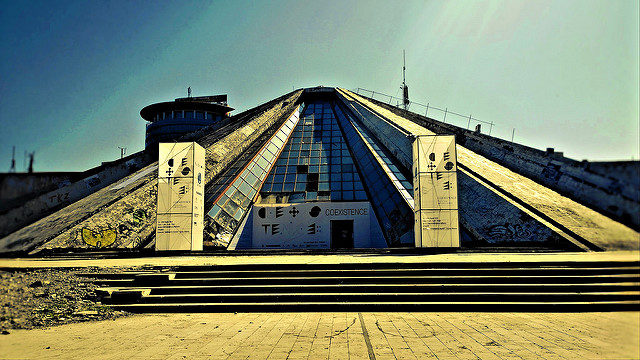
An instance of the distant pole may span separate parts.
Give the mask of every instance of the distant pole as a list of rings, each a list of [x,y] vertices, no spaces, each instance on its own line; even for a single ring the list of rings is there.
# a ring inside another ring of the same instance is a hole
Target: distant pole
[[[128,148],[125,147],[117,147],[120,149],[121,155],[121,159],[123,158],[126,153],[126,149]]]
[[[446,117],[448,109],[449,108],[445,108],[444,119],[443,117],[443,122],[446,123]]]
[[[15,168],[15,146],[13,146],[12,151],[12,157],[11,164],[9,172],[11,173],[15,173],[16,169]]]
[[[428,113],[429,107],[429,102],[427,102],[425,114],[425,116],[426,118]]]
[[[191,89],[192,88],[188,87],[188,98],[192,97],[191,96]]]
[[[33,168],[34,158],[35,152],[31,152],[30,154],[29,152],[29,162],[28,173],[33,173]]]
[[[511,140],[512,144],[514,140],[515,129],[514,127],[512,131],[512,136]]]
[[[472,117],[470,113],[468,120],[467,130],[468,130],[470,126],[470,122]]]
[[[490,126],[489,135],[491,135],[492,125],[493,127],[493,122],[490,122]]]

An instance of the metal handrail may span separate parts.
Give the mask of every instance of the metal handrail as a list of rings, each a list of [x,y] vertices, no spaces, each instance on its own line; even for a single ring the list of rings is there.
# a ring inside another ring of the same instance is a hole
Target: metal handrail
[[[430,109],[441,111],[444,115],[442,121],[446,123],[447,114],[455,115],[467,120],[467,128],[468,130],[472,121],[483,124],[489,125],[489,135],[491,134],[492,128],[494,125],[494,123],[485,121],[472,117],[472,115],[468,115],[468,116],[451,111],[448,110],[448,108],[442,109],[434,106],[430,106],[430,103],[424,104],[409,100],[408,109],[413,105],[416,105],[425,108],[424,116],[427,117]],[[383,97],[388,98],[388,104],[394,106],[392,103],[392,100],[396,100],[395,108],[404,101],[398,97],[358,87],[355,92],[359,95],[360,91],[371,93],[371,98],[375,99],[375,94]]]

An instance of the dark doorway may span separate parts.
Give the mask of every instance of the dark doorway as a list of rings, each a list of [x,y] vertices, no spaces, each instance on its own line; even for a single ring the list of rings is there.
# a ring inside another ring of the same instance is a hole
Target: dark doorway
[[[331,220],[331,248],[335,249],[344,248],[354,248],[354,220]]]

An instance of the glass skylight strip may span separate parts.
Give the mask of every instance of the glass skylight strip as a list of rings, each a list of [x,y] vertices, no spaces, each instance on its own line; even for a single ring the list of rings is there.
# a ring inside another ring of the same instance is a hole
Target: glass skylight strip
[[[239,174],[226,188],[218,197],[214,202],[212,207],[208,214],[215,224],[228,232],[234,232],[245,214],[256,197],[269,172],[273,166],[284,145],[285,141],[289,137],[299,120],[301,110],[304,104],[300,104],[294,112],[276,132],[262,147],[245,167],[241,170]]]
[[[393,184],[412,208],[414,208],[414,202],[412,194],[413,190],[413,186],[393,163],[391,160],[366,132],[357,122],[351,121],[351,123],[365,141],[366,144],[378,162],[385,172],[390,178]]]

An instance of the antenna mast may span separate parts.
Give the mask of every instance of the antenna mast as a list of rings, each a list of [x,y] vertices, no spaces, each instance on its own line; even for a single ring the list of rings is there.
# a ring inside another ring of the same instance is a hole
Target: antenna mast
[[[403,82],[402,86],[403,96],[403,107],[405,111],[408,110],[410,102],[409,100],[408,91],[408,87],[406,84],[405,74],[406,70],[405,50],[403,50]]]

